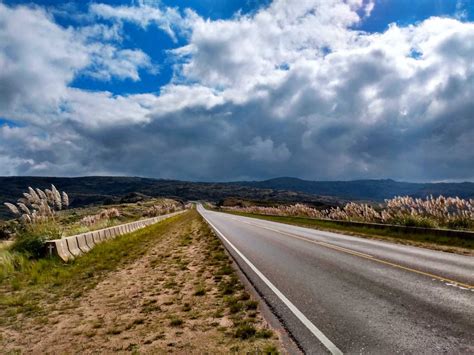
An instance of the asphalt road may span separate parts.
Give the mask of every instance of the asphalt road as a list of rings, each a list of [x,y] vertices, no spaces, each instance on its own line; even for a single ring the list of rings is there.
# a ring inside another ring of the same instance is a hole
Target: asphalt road
[[[439,353],[474,353],[474,258],[419,248],[360,238],[227,214],[208,211],[199,206],[198,210],[217,232],[246,275],[259,291],[305,353],[372,353],[377,354],[400,353],[432,354]]]

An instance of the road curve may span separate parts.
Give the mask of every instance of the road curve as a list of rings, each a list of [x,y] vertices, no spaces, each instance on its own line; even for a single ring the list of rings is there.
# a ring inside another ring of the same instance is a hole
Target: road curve
[[[360,238],[205,210],[201,205],[197,209],[216,231],[243,271],[259,291],[304,351],[309,354],[330,353],[372,353],[376,354],[399,353],[431,354],[436,353],[474,353],[474,258],[419,248]]]

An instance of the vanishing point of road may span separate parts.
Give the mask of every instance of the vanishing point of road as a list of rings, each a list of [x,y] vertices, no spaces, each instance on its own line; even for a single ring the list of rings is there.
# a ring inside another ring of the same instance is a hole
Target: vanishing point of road
[[[430,354],[437,353],[474,353],[474,257],[465,256],[339,234],[205,210],[201,205],[197,209],[216,231],[243,271],[261,294],[305,353],[313,354],[326,353],[373,353],[377,354],[400,353]]]

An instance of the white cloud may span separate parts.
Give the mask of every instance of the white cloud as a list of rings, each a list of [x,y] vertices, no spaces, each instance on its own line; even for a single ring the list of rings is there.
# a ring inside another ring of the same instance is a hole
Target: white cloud
[[[10,8],[0,3],[0,61],[2,69],[0,73],[0,111],[17,106],[21,110],[37,109],[41,107],[52,107],[61,99],[65,87],[74,77],[75,73],[89,64],[89,57],[83,45],[77,41],[73,31],[57,26],[45,12],[39,9],[32,9],[24,7]]]
[[[174,29],[182,26],[183,20],[181,16],[177,10],[169,7],[162,9],[154,4],[147,2],[140,2],[138,6],[114,6],[103,4],[90,4],[90,12],[101,18],[119,21],[126,21],[135,23],[143,28],[147,28],[149,25],[153,24],[167,33],[172,39],[176,41],[176,34]]]
[[[114,77],[120,79],[130,79],[134,81],[140,80],[139,69],[146,69],[155,73],[157,72],[157,67],[151,63],[149,56],[140,50],[120,49],[114,46],[100,43],[90,44],[88,48],[90,56],[91,63],[83,73],[100,80],[109,80]]]
[[[43,9],[19,6],[11,8],[0,3],[0,67],[0,115],[16,119],[38,122],[55,115],[60,119],[63,103],[68,100],[68,86],[77,75],[89,75],[101,80],[108,80],[112,78],[138,80],[140,69],[155,70],[148,56],[140,50],[120,49],[113,45],[97,41],[97,37],[112,39],[118,36],[116,28],[100,26],[75,29],[62,27],[56,24],[51,16]]]
[[[289,7],[287,1],[275,1],[268,7],[252,15],[240,16],[231,20],[210,21],[199,17],[189,15],[187,23],[191,30],[189,44],[173,52],[183,59],[181,73],[186,79],[199,81],[207,85],[228,87],[245,86],[248,81],[274,75],[279,68],[289,67],[302,58],[309,59],[317,59],[329,50],[335,50],[346,46],[355,37],[351,31],[347,31],[347,27],[358,22],[360,18],[356,11],[362,4],[347,4],[338,0],[321,1],[317,0],[307,0],[294,3]]]
[[[351,29],[373,10],[373,1],[304,0],[288,6],[288,1],[277,0],[252,15],[238,15],[228,20],[206,20],[189,10],[181,16],[177,9],[167,9],[147,2],[135,7],[92,5],[91,10],[98,16],[112,20],[112,27],[101,24],[80,29],[65,29],[54,24],[45,12],[26,8],[2,8],[12,19],[21,12],[21,28],[28,28],[28,21],[39,22],[56,39],[53,47],[28,30],[15,37],[11,31],[0,30],[0,65],[8,69],[0,73],[0,89],[11,96],[0,96],[0,115],[35,123],[31,126],[0,129],[0,156],[9,166],[0,172],[77,175],[100,172],[196,179],[233,179],[243,176],[258,178],[282,175],[295,175],[308,178],[331,179],[370,177],[386,177],[421,180],[473,178],[474,156],[471,147],[474,136],[474,66],[474,24],[447,18],[434,18],[406,27],[392,25],[383,33],[371,34]],[[174,79],[157,94],[123,95],[74,89],[68,86],[76,74],[83,73],[105,79],[112,77],[139,80],[139,69],[153,69],[148,57],[137,50],[119,48],[118,44],[125,20],[144,27],[154,24],[173,35],[185,34],[188,43],[172,52],[176,63]],[[34,50],[37,58],[29,58]]]

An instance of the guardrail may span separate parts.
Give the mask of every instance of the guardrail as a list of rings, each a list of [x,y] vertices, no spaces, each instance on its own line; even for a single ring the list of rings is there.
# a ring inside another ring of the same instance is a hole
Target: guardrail
[[[300,216],[287,216],[264,214],[255,214],[255,215],[275,217],[291,217],[291,218],[311,220],[323,222],[328,222],[344,226],[361,227],[393,231],[408,234],[429,234],[439,236],[445,236],[456,237],[462,239],[470,240],[474,239],[474,231],[461,230],[443,229],[408,226],[389,224],[373,223],[338,220],[322,219]],[[231,211],[227,211],[223,209],[224,212],[233,212]]]
[[[430,234],[440,236],[453,236],[464,239],[474,239],[474,232],[470,231],[462,230],[442,229],[399,225],[390,224],[374,223],[370,223],[351,221],[335,220],[323,219],[314,219],[320,221],[332,222],[341,225],[364,227],[369,227],[369,228],[390,230],[400,232],[406,233],[421,234]]]
[[[92,231],[80,234],[59,239],[51,240],[46,242],[46,247],[50,256],[55,255],[59,256],[64,261],[69,261],[83,254],[88,252],[98,244],[108,240],[113,239],[118,236],[130,233],[187,211],[185,210],[180,211],[147,219],[141,220],[94,231]]]

